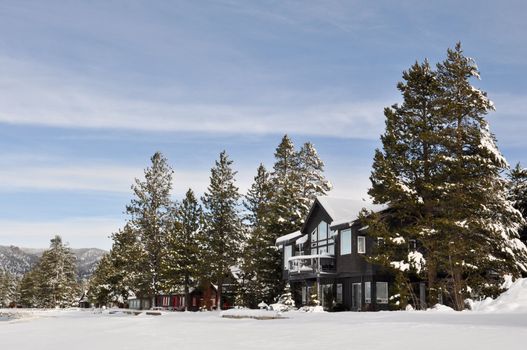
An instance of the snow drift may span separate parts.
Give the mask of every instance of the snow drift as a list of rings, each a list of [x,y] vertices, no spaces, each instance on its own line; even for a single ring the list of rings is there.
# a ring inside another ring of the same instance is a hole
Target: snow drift
[[[471,307],[473,311],[488,312],[519,312],[523,313],[527,312],[527,278],[523,278],[515,281],[510,287],[510,288],[495,299],[490,298],[480,301],[471,302]]]

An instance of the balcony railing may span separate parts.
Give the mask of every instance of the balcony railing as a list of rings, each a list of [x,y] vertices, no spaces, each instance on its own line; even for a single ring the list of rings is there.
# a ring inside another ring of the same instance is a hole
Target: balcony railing
[[[335,273],[336,269],[335,259],[333,256],[325,254],[321,254],[317,255],[308,255],[294,256],[288,259],[289,269],[289,274],[324,274]]]

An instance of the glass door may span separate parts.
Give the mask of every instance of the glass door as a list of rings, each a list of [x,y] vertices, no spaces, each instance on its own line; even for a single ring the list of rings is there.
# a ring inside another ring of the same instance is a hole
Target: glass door
[[[361,310],[362,300],[362,292],[361,283],[353,283],[352,286],[352,309],[355,310],[359,311]]]

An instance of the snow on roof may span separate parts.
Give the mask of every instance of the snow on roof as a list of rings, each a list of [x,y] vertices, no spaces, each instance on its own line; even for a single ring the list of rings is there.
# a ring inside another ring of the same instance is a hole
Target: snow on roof
[[[337,221],[348,220],[354,220],[358,215],[361,209],[366,206],[367,203],[361,200],[351,199],[337,198],[324,196],[320,196],[316,198],[330,216],[333,222]]]
[[[376,211],[384,210],[387,206],[375,205],[369,201],[365,200],[337,198],[324,196],[320,196],[316,198],[332,219],[331,226],[336,226],[341,224],[350,223],[356,220],[361,210],[364,208]]]
[[[296,240],[295,243],[296,245],[300,245],[306,243],[308,239],[308,235],[306,235],[308,234],[304,235]]]
[[[280,245],[290,240],[300,237],[303,234],[299,231],[295,231],[295,232],[290,233],[277,238],[275,243],[276,245]]]

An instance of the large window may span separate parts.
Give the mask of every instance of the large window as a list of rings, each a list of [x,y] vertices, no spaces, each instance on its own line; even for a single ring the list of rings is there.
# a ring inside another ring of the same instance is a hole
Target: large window
[[[365,254],[366,252],[366,240],[365,236],[357,236],[357,253],[361,254]]]
[[[290,257],[292,257],[293,250],[293,246],[291,245],[285,245],[284,248],[284,269],[287,270],[289,269],[289,265],[288,261]]]
[[[344,255],[351,254],[352,237],[351,230],[352,229],[345,229],[340,232],[340,255]]]
[[[311,255],[324,254],[334,254],[334,239],[328,235],[329,229],[328,225],[325,221],[321,221],[317,227],[311,233]]]
[[[388,283],[386,282],[376,282],[376,299],[378,304],[384,304],[388,303]]]

